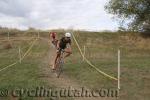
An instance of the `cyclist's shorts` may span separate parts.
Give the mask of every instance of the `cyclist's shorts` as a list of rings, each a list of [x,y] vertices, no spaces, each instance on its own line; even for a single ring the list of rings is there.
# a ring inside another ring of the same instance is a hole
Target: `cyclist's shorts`
[[[61,51],[65,51],[63,50],[65,49],[59,48],[57,49],[57,53],[61,53]]]

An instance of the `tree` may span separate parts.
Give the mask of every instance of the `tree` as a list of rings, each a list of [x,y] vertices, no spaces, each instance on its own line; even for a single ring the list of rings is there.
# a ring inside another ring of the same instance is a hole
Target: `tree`
[[[128,26],[127,29],[135,31],[150,32],[150,0],[110,0],[106,6],[105,7],[105,8],[107,12],[118,16],[116,17],[122,20],[120,21],[122,22]],[[129,21],[129,23],[125,23],[128,21]]]

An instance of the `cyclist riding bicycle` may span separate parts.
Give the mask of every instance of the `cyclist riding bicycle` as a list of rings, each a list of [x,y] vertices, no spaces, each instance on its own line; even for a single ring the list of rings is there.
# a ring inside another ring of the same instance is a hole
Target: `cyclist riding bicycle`
[[[53,66],[53,68],[51,69],[55,70],[57,66],[56,65],[57,60],[60,56],[61,52],[61,50],[65,50],[63,51],[67,54],[63,57],[65,58],[71,55],[72,52],[71,47],[71,33],[65,33],[65,36],[61,38],[61,39],[56,42],[56,43],[57,44],[53,43],[56,47],[57,51],[55,59]]]
[[[56,38],[56,34],[58,33],[54,32],[50,32],[50,37],[52,40],[52,44],[56,47],[58,40]]]

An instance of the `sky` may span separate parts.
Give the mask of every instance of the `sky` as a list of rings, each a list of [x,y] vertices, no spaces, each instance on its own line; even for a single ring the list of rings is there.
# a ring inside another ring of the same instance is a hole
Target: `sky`
[[[13,28],[24,29],[28,29],[28,27],[32,27],[40,29],[55,29],[60,28],[69,29],[67,28],[76,29],[92,30],[96,31],[109,30],[113,31],[118,29],[118,22],[112,19],[113,15],[109,14],[104,10],[104,5],[110,0],[0,0],[0,26]]]

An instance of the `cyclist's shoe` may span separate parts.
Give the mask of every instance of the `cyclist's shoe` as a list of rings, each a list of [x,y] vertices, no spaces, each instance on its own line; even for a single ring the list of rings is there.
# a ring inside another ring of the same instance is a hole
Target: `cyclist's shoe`
[[[55,72],[56,70],[57,69],[52,69],[52,72]]]
[[[53,73],[56,69],[53,64],[52,71]]]

